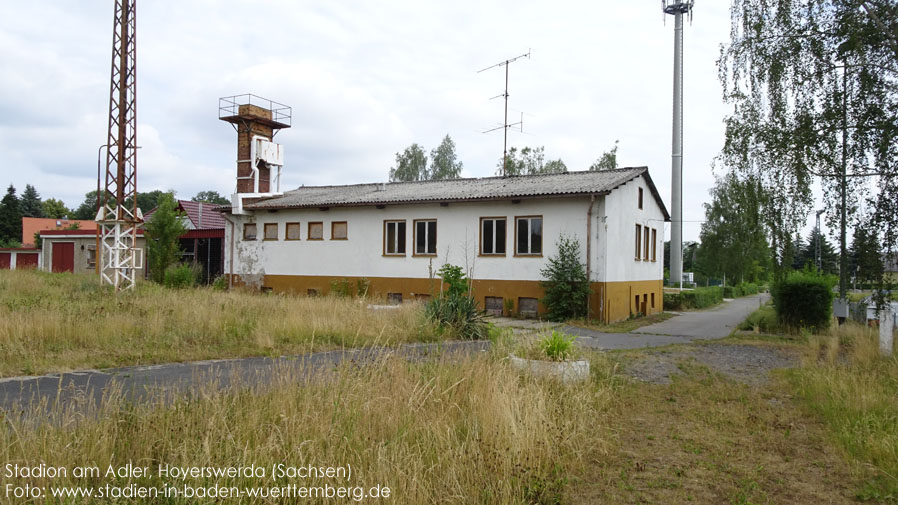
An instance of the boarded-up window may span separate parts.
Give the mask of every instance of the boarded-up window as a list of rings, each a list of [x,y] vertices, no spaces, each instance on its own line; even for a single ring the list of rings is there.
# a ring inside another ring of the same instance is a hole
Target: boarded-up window
[[[278,223],[265,223],[264,226],[264,240],[278,240]]]
[[[503,316],[503,311],[504,305],[502,297],[485,297],[485,312],[491,315],[498,316]]]
[[[317,297],[320,293],[319,289],[315,288],[311,288],[307,289],[307,296],[313,297]]]
[[[309,222],[308,225],[308,229],[307,240],[323,240],[323,222]]]
[[[286,223],[286,240],[300,240],[300,223],[296,222],[291,223]]]
[[[537,317],[538,313],[538,299],[536,298],[520,297],[518,301],[519,314],[523,317]]]
[[[257,234],[257,228],[255,223],[246,223],[243,227],[243,240],[256,240]]]
[[[87,251],[87,261],[88,267],[93,268],[96,266],[96,250],[95,246],[88,246]],[[18,257],[21,258],[21,255]]]
[[[405,255],[406,249],[406,221],[385,221],[384,228],[384,255]]]
[[[414,231],[415,255],[436,255],[437,228],[437,220],[416,220],[414,223]]]
[[[348,236],[348,227],[347,222],[332,222],[332,226],[331,237],[332,240],[347,240]]]
[[[400,293],[388,293],[387,296],[387,300],[389,304],[401,304],[402,302],[402,294]]]
[[[481,255],[505,255],[506,251],[506,218],[481,218]]]

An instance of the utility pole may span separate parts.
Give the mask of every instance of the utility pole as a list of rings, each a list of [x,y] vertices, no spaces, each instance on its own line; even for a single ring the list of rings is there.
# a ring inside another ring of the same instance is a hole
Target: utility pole
[[[667,0],[662,0],[663,12],[675,16],[674,44],[673,109],[672,142],[672,152],[671,203],[672,211],[671,222],[670,271],[671,281],[677,282],[682,290],[683,264],[683,254],[682,231],[683,218],[682,205],[682,170],[683,146],[683,15],[690,15],[690,20],[694,1],[679,1],[668,4]]]
[[[502,168],[502,175],[506,176],[507,150],[507,133],[509,128],[520,125],[522,129],[523,120],[513,124],[508,124],[508,104],[509,64],[521,58],[530,58],[530,50],[528,53],[506,60],[480,70],[476,73],[480,73],[495,67],[505,66],[505,92],[490,99],[504,97],[504,120],[503,125],[483,132],[488,133],[500,129],[504,129],[503,159]]]

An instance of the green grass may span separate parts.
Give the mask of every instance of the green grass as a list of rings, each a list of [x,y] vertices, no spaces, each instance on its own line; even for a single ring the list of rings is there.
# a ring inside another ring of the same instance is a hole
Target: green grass
[[[222,292],[208,288],[170,289],[148,282],[139,282],[136,291],[116,294],[100,286],[95,276],[7,270],[0,273],[0,377],[80,369],[219,358],[295,354],[320,350],[381,344],[386,345],[435,339],[435,330],[425,321],[417,304],[405,305],[396,310],[369,311],[363,298],[319,298],[283,295],[266,295],[238,290]]]

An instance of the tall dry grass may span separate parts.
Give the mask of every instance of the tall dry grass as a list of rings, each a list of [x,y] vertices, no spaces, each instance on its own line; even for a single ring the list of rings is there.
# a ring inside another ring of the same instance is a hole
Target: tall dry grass
[[[414,304],[395,310],[373,311],[366,308],[367,301],[348,298],[315,298],[279,295],[264,295],[240,291],[220,292],[207,288],[174,290],[146,282],[139,283],[135,292],[114,295],[99,286],[96,277],[88,275],[56,274],[33,271],[0,271],[0,377],[74,369],[259,355],[281,355],[336,348],[397,343],[432,339],[434,334]]]
[[[821,416],[835,441],[857,465],[857,470],[868,478],[857,495],[866,499],[898,501],[898,354],[888,358],[880,356],[878,349],[878,331],[850,321],[844,326],[832,328],[827,335],[809,337],[808,351],[804,364],[790,375],[798,393],[809,408]]]
[[[100,411],[86,414],[74,410],[60,415],[57,421],[36,426],[10,419],[8,429],[0,430],[0,461],[26,465],[42,463],[69,468],[85,465],[118,467],[130,463],[151,468],[151,476],[134,479],[104,477],[89,479],[6,479],[0,472],[0,484],[54,486],[163,485],[155,469],[161,463],[180,466],[227,467],[283,463],[295,466],[352,466],[352,480],[318,479],[266,481],[244,478],[188,479],[187,484],[207,486],[282,486],[289,482],[310,486],[388,486],[391,490],[390,503],[407,504],[452,503],[559,503],[569,483],[607,452],[607,414],[613,395],[608,362],[593,363],[599,370],[589,383],[572,386],[521,376],[495,357],[482,355],[456,362],[414,364],[389,358],[363,368],[343,366],[333,373],[299,386],[289,376],[270,389],[227,392],[210,389],[197,397],[152,405],[134,406],[112,397]],[[244,498],[227,503],[293,502]],[[105,503],[100,500],[81,499],[70,503]],[[206,503],[210,500],[184,500],[169,503]],[[312,503],[331,503],[335,500],[308,500]]]

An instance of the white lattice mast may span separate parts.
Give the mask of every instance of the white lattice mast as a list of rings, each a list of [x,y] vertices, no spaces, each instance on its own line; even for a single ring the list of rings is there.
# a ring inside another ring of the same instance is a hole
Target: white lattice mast
[[[99,271],[101,283],[114,286],[116,291],[134,288],[137,274],[142,269],[143,257],[137,246],[137,233],[143,222],[143,217],[137,205],[137,147],[136,138],[137,120],[136,97],[136,0],[116,0],[115,5],[108,132],[105,178],[100,176],[99,210],[96,219],[98,223],[97,231],[101,245]]]

